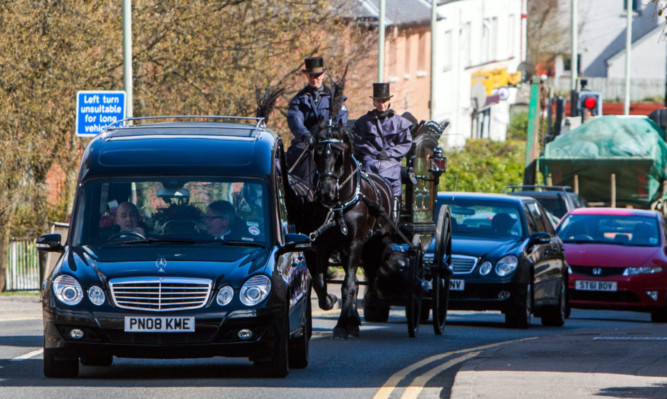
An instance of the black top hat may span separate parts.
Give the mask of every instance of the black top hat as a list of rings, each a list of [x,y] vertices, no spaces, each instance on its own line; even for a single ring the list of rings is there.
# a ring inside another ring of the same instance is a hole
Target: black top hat
[[[306,57],[305,60],[305,69],[302,69],[301,72],[307,74],[320,74],[326,70],[323,66],[323,57]]]
[[[388,99],[394,96],[390,94],[389,83],[373,83],[373,96],[370,98],[377,99]]]

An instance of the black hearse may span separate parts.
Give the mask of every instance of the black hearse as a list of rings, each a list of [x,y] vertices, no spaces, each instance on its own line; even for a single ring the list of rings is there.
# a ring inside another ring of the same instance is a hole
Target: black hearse
[[[83,156],[68,237],[64,244],[59,233],[40,236],[37,246],[42,250],[63,252],[43,287],[44,343],[44,374],[48,377],[72,377],[78,375],[79,361],[84,365],[111,365],[113,357],[150,358],[183,358],[224,356],[249,358],[265,376],[284,377],[290,368],[306,368],[312,325],[309,293],[311,281],[300,251],[308,245],[306,236],[288,233],[282,170],[284,166],[283,145],[279,135],[264,126],[261,119],[224,117],[208,118],[137,118],[112,125],[89,143]],[[224,224],[228,234],[213,231]]]

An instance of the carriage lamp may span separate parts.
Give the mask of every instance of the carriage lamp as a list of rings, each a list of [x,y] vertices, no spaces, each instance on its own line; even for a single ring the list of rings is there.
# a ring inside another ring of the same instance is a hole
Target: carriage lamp
[[[443,149],[437,145],[433,151],[433,155],[430,160],[430,172],[435,173],[444,173],[446,168],[446,157],[443,156]]]

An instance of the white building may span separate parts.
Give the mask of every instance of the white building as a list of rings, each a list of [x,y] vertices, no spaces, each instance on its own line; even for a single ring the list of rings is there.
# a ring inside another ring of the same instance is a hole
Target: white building
[[[517,72],[521,63],[525,58],[525,0],[450,0],[440,4],[438,8],[437,37],[434,78],[436,90],[433,107],[433,119],[440,121],[447,120],[452,124],[443,143],[446,147],[459,147],[465,144],[465,139],[472,137],[504,141],[509,123],[509,106],[515,101],[517,89],[507,85],[507,80],[501,77]],[[501,78],[485,87],[481,86],[483,79],[472,79],[476,73]]]

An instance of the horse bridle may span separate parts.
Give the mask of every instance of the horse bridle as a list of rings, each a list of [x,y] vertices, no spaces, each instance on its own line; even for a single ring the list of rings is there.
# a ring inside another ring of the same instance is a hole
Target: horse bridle
[[[336,183],[335,190],[336,196],[336,200],[338,200],[340,189],[346,185],[355,174],[356,176],[359,166],[357,162],[352,156],[355,167],[352,173],[344,179],[342,183],[340,181],[342,174],[336,174],[329,172],[323,173],[317,172],[320,177],[335,179]],[[330,156],[332,153],[332,147],[341,151],[345,151],[341,147],[344,141],[340,139],[327,138],[329,139],[319,140],[316,145],[319,147],[324,146],[325,155]],[[361,185],[357,184],[354,197],[355,197],[359,194],[360,186]]]

